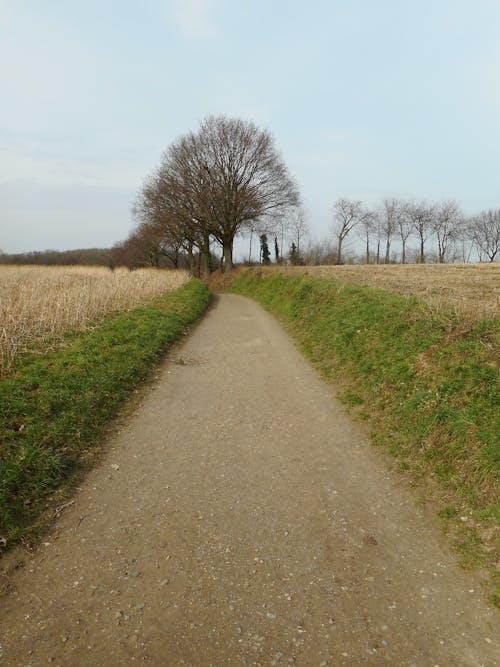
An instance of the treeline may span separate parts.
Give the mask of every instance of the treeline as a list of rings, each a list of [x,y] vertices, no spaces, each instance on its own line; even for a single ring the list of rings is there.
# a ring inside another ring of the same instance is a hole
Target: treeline
[[[453,200],[445,200],[434,203],[393,198],[384,199],[378,208],[365,207],[360,200],[342,199],[335,201],[333,215],[334,224],[332,242],[312,250],[308,259],[322,264],[325,257],[333,254],[336,263],[342,263],[344,259],[343,251],[347,239],[352,237],[354,233],[363,244],[364,252],[358,259],[367,263],[411,262],[424,263],[429,261],[441,263],[458,261],[467,262],[472,258],[493,263],[500,250],[500,209],[483,211],[474,216],[466,216],[457,202]]]
[[[492,262],[500,258],[500,209],[483,211],[474,216],[466,216],[457,202],[448,200],[434,203],[420,202],[391,198],[383,201],[379,207],[368,208],[358,200],[339,199],[334,203],[331,234],[321,241],[312,237],[301,206],[292,208],[284,214],[249,222],[239,233],[247,239],[247,251],[242,259],[244,263],[319,265],[354,263],[382,264],[387,263],[415,263]],[[115,246],[111,251],[114,263],[131,267],[151,266],[188,268],[200,272],[201,255],[198,251],[189,256],[184,242],[163,233],[162,226],[141,221],[126,241]],[[209,266],[212,270],[221,266],[223,258],[213,250],[210,239]]]
[[[12,254],[4,253],[0,250],[0,264],[9,264],[16,265],[23,264],[46,265],[86,265],[111,266],[111,249],[92,248],[90,249],[80,249],[60,251],[54,250],[36,251]]]

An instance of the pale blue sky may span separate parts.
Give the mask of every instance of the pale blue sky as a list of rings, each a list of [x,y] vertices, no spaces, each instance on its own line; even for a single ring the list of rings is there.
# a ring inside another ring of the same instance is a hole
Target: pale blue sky
[[[387,196],[436,199],[456,198],[468,213],[500,205],[500,2],[496,0],[314,0],[304,1],[154,0],[0,0],[0,248],[7,252],[52,248],[105,247],[127,236],[132,226],[131,203],[145,176],[157,165],[162,151],[181,133],[197,128],[200,119],[212,113],[248,118],[271,131],[288,167],[299,183],[314,237],[323,238],[331,231],[333,202],[342,195],[374,204]]]

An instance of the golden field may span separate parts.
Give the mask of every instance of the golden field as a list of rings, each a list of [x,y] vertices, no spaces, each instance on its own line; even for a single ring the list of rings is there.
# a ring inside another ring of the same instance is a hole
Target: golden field
[[[8,368],[14,359],[28,349],[43,352],[66,332],[81,331],[96,324],[103,316],[111,312],[127,310],[146,303],[154,297],[178,288],[189,279],[187,272],[150,269],[129,270],[123,269],[110,270],[104,267],[84,267],[0,266],[0,373]]]
[[[418,296],[435,307],[453,307],[457,312],[476,317],[491,317],[498,316],[500,309],[500,263],[478,263],[476,264],[453,264],[431,265],[420,264],[404,265],[399,264],[377,265],[311,266],[292,267],[288,266],[277,269],[289,275],[306,274],[316,277],[337,279],[346,282],[366,285],[371,287],[395,291],[405,294]],[[271,267],[263,270],[277,270]]]

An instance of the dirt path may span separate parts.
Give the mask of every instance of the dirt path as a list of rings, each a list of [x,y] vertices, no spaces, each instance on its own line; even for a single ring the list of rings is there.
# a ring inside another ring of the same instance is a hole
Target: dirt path
[[[438,523],[425,514],[368,443],[361,427],[352,423],[276,323],[258,305],[238,296],[222,295],[203,322],[165,366],[134,415],[112,441],[103,464],[91,473],[42,546],[9,576],[13,591],[0,599],[0,665],[124,666],[139,663],[161,666],[348,666],[455,667],[500,665],[495,638],[497,615],[485,606],[476,580],[457,569],[441,540]]]

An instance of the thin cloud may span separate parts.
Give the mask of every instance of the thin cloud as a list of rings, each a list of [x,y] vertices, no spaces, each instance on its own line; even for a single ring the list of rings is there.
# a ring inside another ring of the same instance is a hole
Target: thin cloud
[[[214,0],[172,0],[167,3],[167,14],[170,22],[176,25],[181,32],[187,35],[195,37],[212,37],[215,33],[214,16],[215,4]]]

